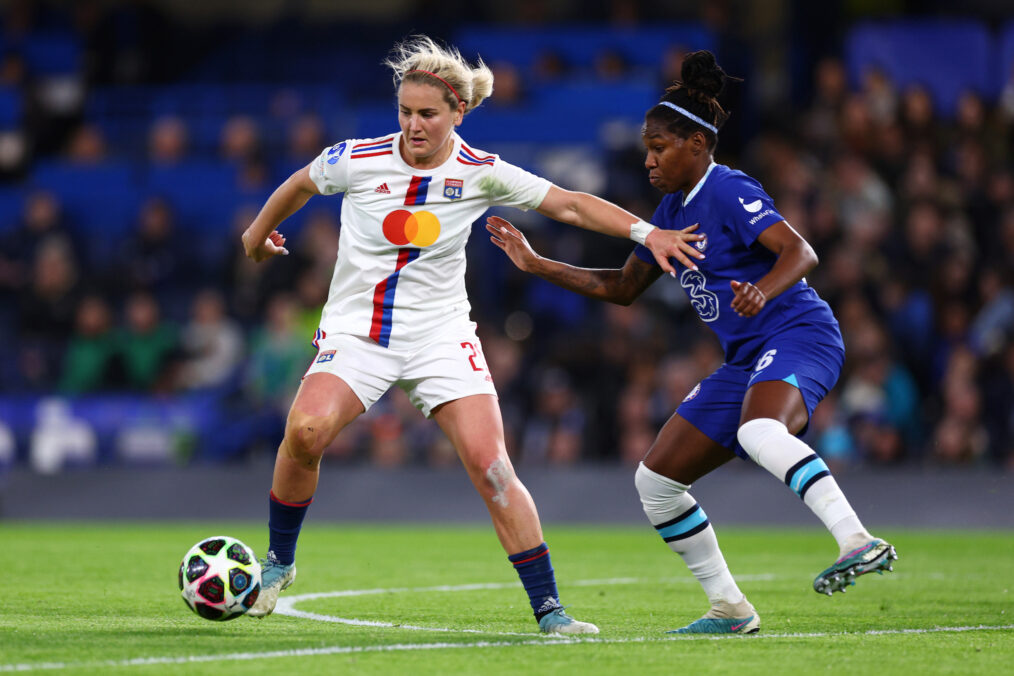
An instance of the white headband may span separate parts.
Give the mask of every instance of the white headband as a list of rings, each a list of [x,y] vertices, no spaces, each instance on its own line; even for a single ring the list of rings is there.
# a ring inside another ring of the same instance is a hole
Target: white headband
[[[717,127],[705,121],[701,118],[695,115],[689,111],[675,104],[668,101],[660,101],[659,104],[670,108],[674,110],[700,125],[716,134],[718,133]]]

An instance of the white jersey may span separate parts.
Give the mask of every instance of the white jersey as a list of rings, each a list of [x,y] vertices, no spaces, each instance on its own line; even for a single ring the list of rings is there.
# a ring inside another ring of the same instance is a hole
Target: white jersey
[[[324,150],[310,168],[310,176],[322,195],[345,193],[341,214],[341,229],[337,262],[319,327],[324,334],[340,333],[370,338],[385,348],[404,349],[424,344],[455,320],[467,320],[470,309],[465,288],[465,248],[473,223],[492,205],[511,206],[523,209],[539,207],[552,183],[482,151],[469,148],[455,132],[450,159],[434,169],[417,169],[406,164],[399,151],[401,132],[379,138],[346,140]]]

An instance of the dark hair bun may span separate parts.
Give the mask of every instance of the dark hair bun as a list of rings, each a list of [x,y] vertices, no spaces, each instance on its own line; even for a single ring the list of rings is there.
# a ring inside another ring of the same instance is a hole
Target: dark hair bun
[[[714,54],[706,50],[689,53],[684,59],[681,68],[681,76],[683,85],[690,90],[695,90],[704,94],[710,98],[716,98],[723,90],[726,77],[725,73],[717,63]]]

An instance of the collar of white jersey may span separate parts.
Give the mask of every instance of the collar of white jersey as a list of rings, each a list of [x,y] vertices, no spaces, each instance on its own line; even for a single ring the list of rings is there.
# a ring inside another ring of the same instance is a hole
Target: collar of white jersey
[[[692,199],[693,199],[703,186],[712,171],[717,165],[713,160],[709,165],[709,166],[704,175],[691,191],[687,194],[683,201],[683,206],[688,205]]]
[[[400,131],[396,133],[394,140],[394,147],[397,152],[393,153],[396,158],[396,162],[408,172],[415,174],[431,174],[439,171],[447,165],[454,161],[461,151],[463,140],[456,131],[452,131],[453,143],[451,154],[445,162],[435,167],[425,169],[421,168],[413,167],[407,163],[401,153],[401,145],[404,133]]]

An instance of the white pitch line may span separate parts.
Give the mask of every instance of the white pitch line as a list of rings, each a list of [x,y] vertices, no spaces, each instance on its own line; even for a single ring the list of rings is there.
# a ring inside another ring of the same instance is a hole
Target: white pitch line
[[[0,672],[22,672],[40,670],[58,670],[74,668],[121,667],[160,665],[178,665],[202,663],[335,655],[342,654],[435,650],[440,649],[488,648],[526,646],[550,646],[592,644],[616,644],[705,640],[743,640],[817,638],[922,634],[982,631],[1014,630],[1014,624],[993,626],[987,625],[909,629],[870,630],[860,632],[832,632],[698,636],[676,636],[661,638],[634,637],[617,639],[548,637],[521,641],[482,641],[466,643],[432,643],[359,646],[339,646],[263,652],[232,653],[215,655],[168,656],[85,662],[55,662],[32,664],[14,664],[0,665]]]
[[[430,627],[383,621],[348,618],[299,610],[295,608],[295,604],[307,601],[329,598],[344,598],[369,595],[388,594],[451,592],[516,588],[522,586],[519,581],[507,583],[475,583],[459,585],[443,585],[411,588],[406,587],[362,589],[292,595],[279,598],[274,612],[281,615],[317,621],[379,628],[387,628],[444,633],[469,633],[498,636],[540,636],[533,632],[512,632],[472,629],[458,629],[443,627]],[[685,582],[695,581],[694,578],[686,577],[650,580],[628,577],[591,580],[582,580],[568,583],[577,587],[640,584],[646,582],[658,583]],[[771,581],[776,576],[769,574],[739,576],[740,581]]]

